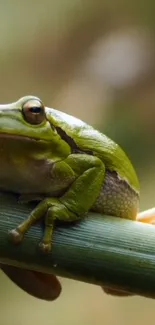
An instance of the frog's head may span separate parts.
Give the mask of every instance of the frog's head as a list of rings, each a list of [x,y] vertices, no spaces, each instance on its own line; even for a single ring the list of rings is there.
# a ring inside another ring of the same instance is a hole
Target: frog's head
[[[4,105],[0,105],[0,150],[2,150],[2,145],[4,148],[4,141],[9,146],[9,150],[15,151],[16,147],[18,151],[25,147],[27,152],[33,151],[45,153],[46,150],[47,153],[52,153],[57,156],[65,156],[69,149],[67,143],[62,143],[65,141],[61,141],[60,137],[53,123],[54,121],[51,115],[49,119],[49,108],[45,107],[41,100],[37,97],[31,96],[26,96],[21,98],[16,102],[10,104]],[[14,148],[10,147],[14,145]]]
[[[32,96],[26,96],[21,98],[16,102],[10,104],[4,105],[0,105],[0,134],[5,134],[11,136],[11,135],[31,138],[34,139],[51,140],[56,134],[55,130],[52,125],[47,118],[46,113],[46,108],[40,99],[36,97]]]

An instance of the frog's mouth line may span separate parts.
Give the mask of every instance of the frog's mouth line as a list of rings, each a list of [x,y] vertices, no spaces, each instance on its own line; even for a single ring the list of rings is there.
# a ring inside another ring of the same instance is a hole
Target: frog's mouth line
[[[34,142],[38,141],[41,141],[41,139],[37,138],[33,138],[23,135],[10,134],[4,133],[0,133],[0,140],[1,138],[8,139],[18,140],[22,140],[31,141],[29,142],[36,141]],[[46,141],[45,139],[44,141]]]

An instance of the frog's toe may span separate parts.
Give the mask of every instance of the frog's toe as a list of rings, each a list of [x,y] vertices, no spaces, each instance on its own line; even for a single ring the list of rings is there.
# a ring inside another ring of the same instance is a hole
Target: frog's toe
[[[51,242],[44,242],[42,241],[39,245],[39,249],[44,253],[49,253],[51,250]]]
[[[18,229],[14,229],[9,232],[9,237],[12,242],[16,244],[20,243],[23,239],[23,235]]]

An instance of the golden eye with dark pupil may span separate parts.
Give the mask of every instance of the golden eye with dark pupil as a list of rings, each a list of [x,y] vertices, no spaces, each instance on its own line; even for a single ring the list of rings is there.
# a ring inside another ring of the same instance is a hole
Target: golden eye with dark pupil
[[[31,124],[41,124],[45,119],[45,109],[43,104],[38,100],[29,100],[23,105],[22,109],[23,115],[26,121]]]

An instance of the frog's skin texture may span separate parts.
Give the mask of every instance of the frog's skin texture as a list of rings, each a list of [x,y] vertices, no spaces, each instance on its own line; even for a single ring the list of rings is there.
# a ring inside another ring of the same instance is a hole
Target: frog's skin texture
[[[45,107],[39,98],[31,96],[26,96],[14,103],[0,106],[0,190],[16,193],[24,200],[30,201],[39,199],[40,202],[25,221],[10,232],[11,239],[16,243],[22,241],[24,235],[33,224],[43,216],[45,216],[45,231],[41,242],[40,247],[44,252],[48,252],[51,248],[53,228],[55,220],[62,220],[68,222],[79,220],[85,216],[89,210],[101,213],[134,220],[137,215],[139,203],[139,183],[134,168],[123,150],[114,142],[106,136],[80,120],[55,109],[51,108]]]

